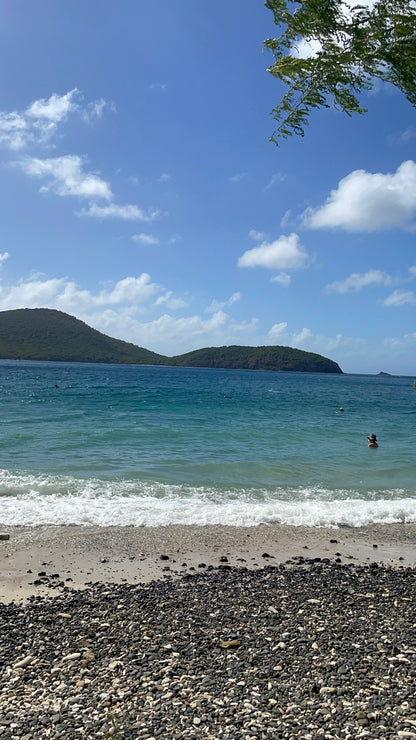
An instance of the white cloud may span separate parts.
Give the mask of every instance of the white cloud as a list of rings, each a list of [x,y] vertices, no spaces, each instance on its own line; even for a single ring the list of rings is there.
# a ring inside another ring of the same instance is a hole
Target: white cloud
[[[113,197],[109,184],[95,174],[83,172],[83,159],[76,155],[66,155],[61,157],[45,159],[33,158],[28,158],[16,163],[28,176],[42,178],[50,181],[49,187],[43,187],[43,191],[51,190],[61,196],[76,196],[88,198],[101,198],[109,200]]]
[[[401,138],[403,141],[407,141],[415,137],[416,137],[416,126],[412,125],[411,125],[402,133]]]
[[[286,210],[280,222],[280,227],[283,229],[289,228],[289,225],[292,217],[292,213],[291,209],[287,209],[289,210]]]
[[[409,273],[410,271],[411,275],[416,277],[416,265],[409,267]]]
[[[155,82],[150,84],[150,89],[159,91],[164,92],[167,90],[167,84],[165,83]]]
[[[272,341],[278,340],[281,337],[286,333],[287,326],[288,326],[287,322],[279,322],[281,323],[274,324],[269,331],[268,336],[268,338]]]
[[[389,296],[383,301],[383,305],[388,307],[392,306],[415,305],[416,303],[416,293],[409,291],[400,290],[396,290]]]
[[[24,147],[29,136],[25,119],[17,113],[6,113],[0,112],[0,144],[4,144],[8,148],[17,151]]]
[[[9,257],[9,253],[7,252],[3,252],[5,253],[0,253],[0,266],[1,268],[3,264]]]
[[[229,181],[233,183],[237,183],[243,180],[247,175],[247,173],[236,173],[235,175],[231,176],[230,175]]]
[[[132,236],[132,240],[145,245],[155,245],[159,244],[159,239],[156,237],[150,234],[143,233],[139,233]]]
[[[166,173],[162,173],[158,179],[159,180],[157,181],[162,183],[171,181],[172,178],[171,175],[170,175]]]
[[[284,287],[288,287],[290,285],[291,281],[291,276],[284,272],[282,272],[272,278],[272,282],[276,282]]]
[[[251,229],[248,234],[249,238],[255,241],[265,241],[268,239],[268,235],[263,232],[260,232],[254,229]]]
[[[365,287],[372,285],[389,285],[393,282],[391,276],[379,270],[371,269],[364,273],[352,273],[349,277],[342,281],[335,281],[325,287],[326,291],[331,292],[346,293],[352,291],[358,291]]]
[[[287,322],[280,322],[272,326],[267,335],[268,340],[273,342],[278,339],[281,344],[309,351],[316,352],[325,356],[332,356],[334,351],[342,347],[346,348],[352,346],[356,349],[359,347],[365,347],[365,342],[361,339],[352,339],[339,334],[334,337],[326,337],[322,335],[314,334],[309,328],[305,327],[297,331],[289,331]]]
[[[60,157],[46,158],[28,156],[13,163],[27,175],[44,180],[40,192],[52,192],[60,196],[76,196],[90,200],[89,206],[80,210],[76,215],[101,219],[116,218],[128,221],[152,222],[161,214],[155,209],[144,210],[135,204],[119,205],[112,203],[104,207],[97,204],[96,200],[114,201],[110,184],[96,173],[85,171],[85,158],[75,154],[66,154]],[[101,98],[81,106],[82,94],[75,88],[63,95],[54,94],[49,97],[36,100],[22,113],[14,112],[6,113],[0,111],[0,143],[16,152],[30,144],[34,147],[48,143],[57,126],[65,121],[71,113],[77,112],[85,121],[91,122],[96,118],[101,118],[106,107],[115,111],[114,105]],[[155,238],[148,234],[147,243],[155,243]],[[146,235],[139,235],[139,240],[146,241]],[[169,175],[162,175],[162,179],[167,179]]]
[[[165,295],[159,296],[155,303],[155,306],[165,305],[171,310],[177,310],[183,308],[187,305],[185,301],[181,298],[174,296],[172,291],[168,291]]]
[[[363,170],[355,170],[340,181],[337,189],[332,191],[325,204],[317,209],[308,209],[303,215],[305,224],[312,229],[327,228],[340,228],[350,231],[365,231],[369,232],[397,227],[406,228],[413,226],[412,221],[416,213],[416,163],[410,160],[402,163],[394,174],[370,173]]]
[[[56,123],[65,119],[69,113],[78,110],[79,106],[74,100],[80,96],[79,90],[75,88],[62,96],[54,94],[48,99],[40,99],[33,102],[26,111],[26,115],[32,118],[41,119],[46,119],[52,122]]]
[[[307,254],[304,248],[299,242],[299,238],[297,234],[293,233],[288,236],[282,236],[270,243],[264,242],[259,246],[252,249],[248,250],[239,258],[238,263],[239,267],[255,267],[259,266],[279,270],[298,269],[304,266],[307,260]]]
[[[235,292],[226,300],[222,302],[213,299],[212,303],[204,310],[208,313],[214,313],[218,311],[227,306],[231,306],[242,297],[240,292]]]
[[[265,191],[271,188],[275,185],[277,184],[281,184],[286,179],[286,175],[282,173],[279,172],[272,175],[268,183],[263,189]]]
[[[116,109],[115,104],[102,98],[95,101],[90,102],[87,106],[82,112],[82,119],[88,123],[92,123],[96,119],[102,119],[105,109],[107,109],[115,113]]]
[[[25,111],[0,112],[0,143],[13,151],[18,151],[29,145],[46,144],[57,130],[58,124],[64,123],[70,114],[77,113],[85,120],[90,121],[94,118],[101,117],[105,106],[114,109],[112,104],[102,99],[89,103],[86,107],[81,106],[82,94],[75,88],[63,95],[53,94],[47,99],[42,98],[34,101]]]
[[[160,216],[160,212],[156,210],[145,211],[134,204],[122,205],[110,204],[106,206],[99,206],[95,204],[91,204],[88,209],[81,209],[77,214],[78,216],[105,219],[113,218],[132,221],[152,222]]]
[[[0,286],[0,310],[6,310],[24,307],[29,308],[49,307],[68,312],[85,312],[101,306],[122,305],[127,303],[136,307],[153,299],[155,294],[160,290],[159,286],[151,281],[150,277],[146,272],[137,277],[127,277],[119,281],[109,288],[102,290],[95,294],[87,290],[79,288],[77,284],[65,278],[42,279],[41,277],[30,278],[15,285],[9,286]]]

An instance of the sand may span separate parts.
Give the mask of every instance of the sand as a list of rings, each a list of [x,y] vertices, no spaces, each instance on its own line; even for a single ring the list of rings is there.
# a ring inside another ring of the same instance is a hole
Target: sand
[[[153,528],[119,527],[87,527],[75,526],[9,527],[0,525],[0,534],[10,535],[8,540],[0,540],[0,603],[23,602],[33,595],[57,595],[66,587],[82,589],[95,582],[112,583],[144,583],[153,580],[175,578],[184,573],[222,564],[253,569],[262,568],[266,565],[293,562],[300,558],[326,558],[344,563],[367,563],[374,562],[394,567],[416,565],[416,524],[390,524],[351,528],[328,529],[279,525],[261,525],[254,527],[237,527],[218,525],[196,526],[173,525]]]

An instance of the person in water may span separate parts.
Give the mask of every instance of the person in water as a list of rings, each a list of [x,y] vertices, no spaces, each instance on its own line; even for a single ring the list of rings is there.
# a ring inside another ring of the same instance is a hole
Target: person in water
[[[367,436],[368,440],[368,443],[369,441],[368,447],[377,448],[378,446],[377,440],[375,434],[371,434]]]

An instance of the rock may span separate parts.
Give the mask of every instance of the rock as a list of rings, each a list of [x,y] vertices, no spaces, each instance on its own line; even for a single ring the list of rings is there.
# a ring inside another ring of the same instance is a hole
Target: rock
[[[31,664],[34,660],[34,656],[28,656],[15,663],[13,667],[16,668],[23,668]]]
[[[236,639],[232,639],[234,640],[230,640],[222,642],[222,648],[229,649],[236,649],[241,646],[241,641]]]
[[[81,653],[79,652],[74,652],[66,655],[62,658],[62,662],[66,662],[78,660],[81,656]]]

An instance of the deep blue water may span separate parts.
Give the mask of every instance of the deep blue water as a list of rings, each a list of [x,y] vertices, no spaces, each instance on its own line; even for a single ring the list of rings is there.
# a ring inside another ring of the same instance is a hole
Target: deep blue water
[[[67,523],[151,525],[173,523],[206,523],[253,524],[265,522],[320,525],[341,523],[355,526],[375,521],[416,521],[416,391],[412,388],[413,378],[374,376],[287,373],[159,367],[1,361],[0,366],[1,413],[0,418],[0,521],[5,524]],[[367,433],[376,432],[380,448],[367,449]]]

